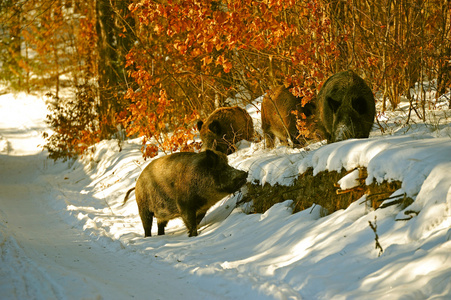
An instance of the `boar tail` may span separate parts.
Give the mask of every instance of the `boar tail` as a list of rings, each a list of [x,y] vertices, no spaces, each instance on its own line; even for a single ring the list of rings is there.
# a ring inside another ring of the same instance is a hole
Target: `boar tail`
[[[127,201],[130,194],[134,189],[135,191],[135,187],[134,187],[129,190],[127,192],[124,199],[123,204],[124,206]]]

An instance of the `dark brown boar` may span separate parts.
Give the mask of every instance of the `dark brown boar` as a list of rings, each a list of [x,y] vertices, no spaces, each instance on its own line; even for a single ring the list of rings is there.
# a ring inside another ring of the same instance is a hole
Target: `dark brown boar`
[[[247,172],[235,169],[228,164],[226,154],[210,150],[201,153],[183,152],[169,155],[153,160],[142,172],[137,180],[135,193],[139,211],[146,237],[151,235],[153,217],[157,218],[158,235],[164,235],[165,227],[170,219],[181,217],[188,230],[189,236],[197,236],[197,227],[209,208],[227,195],[233,193],[246,183]],[[124,201],[124,205],[127,199],[133,188],[127,192]]]
[[[226,154],[230,154],[236,151],[236,143],[244,139],[245,140],[251,141],[254,135],[253,121],[249,114],[242,108],[236,106],[232,107],[224,107],[216,109],[207,119],[205,123],[199,119],[197,125],[203,145],[202,150],[209,149],[216,150]]]
[[[335,142],[351,138],[367,138],[373,125],[376,111],[373,93],[364,80],[352,71],[343,71],[332,76],[325,82],[318,95],[316,103],[317,107],[318,130],[322,132],[323,138],[326,138],[328,142]]]
[[[309,120],[315,111],[315,105],[312,103],[307,103],[303,108],[300,97],[296,97],[284,86],[278,86],[267,93],[264,97],[261,106],[261,113],[262,129],[264,134],[266,147],[273,148],[276,136],[282,144],[288,144],[288,139],[290,139],[294,146],[301,147],[305,145],[306,140],[304,136],[300,136],[296,124],[297,119],[293,111],[298,111],[298,113],[303,113]]]

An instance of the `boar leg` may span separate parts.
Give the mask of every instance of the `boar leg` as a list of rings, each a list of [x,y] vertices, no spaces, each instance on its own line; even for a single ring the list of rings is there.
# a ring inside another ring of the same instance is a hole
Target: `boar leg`
[[[168,222],[169,221],[161,221],[157,220],[158,230],[158,235],[165,235],[165,228]]]
[[[274,148],[274,144],[275,136],[274,134],[268,131],[266,132],[265,133],[265,144],[266,148]]]
[[[197,226],[196,211],[194,210],[189,210],[182,212],[181,216],[187,228],[189,233],[189,237],[196,236],[198,235],[197,230]]]
[[[145,237],[150,237],[151,235],[152,223],[153,221],[154,213],[149,211],[148,209],[140,209],[139,212],[142,222],[143,227],[145,232]]]
[[[198,226],[206,214],[206,212],[198,212],[196,219],[196,222],[197,226]]]

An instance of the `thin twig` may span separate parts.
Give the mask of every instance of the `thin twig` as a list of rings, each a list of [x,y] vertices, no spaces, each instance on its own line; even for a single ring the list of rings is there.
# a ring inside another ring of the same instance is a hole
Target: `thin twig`
[[[377,225],[376,220],[377,222],[377,217],[375,216],[374,220],[374,224],[370,221],[368,221],[369,223],[370,228],[372,229],[375,235],[375,249],[379,249],[379,251],[378,258],[383,253],[383,249],[380,243],[379,242],[379,237],[377,233]]]

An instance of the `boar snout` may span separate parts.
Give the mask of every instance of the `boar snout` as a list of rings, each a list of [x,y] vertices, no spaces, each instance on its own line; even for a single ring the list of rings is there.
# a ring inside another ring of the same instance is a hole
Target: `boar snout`
[[[352,125],[350,128],[348,125],[344,124],[339,124],[341,125],[338,125],[336,130],[332,136],[332,140],[335,142],[337,142],[345,140],[356,136],[355,135]]]
[[[224,182],[220,188],[222,192],[229,194],[236,192],[238,190],[247,182],[248,172],[242,171],[231,167],[225,175],[224,177],[229,179]]]
[[[248,172],[243,171],[239,170],[235,170],[238,171],[235,173],[237,173],[233,181],[236,185],[235,190],[239,189],[240,188],[247,182]]]

